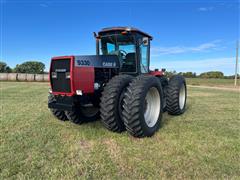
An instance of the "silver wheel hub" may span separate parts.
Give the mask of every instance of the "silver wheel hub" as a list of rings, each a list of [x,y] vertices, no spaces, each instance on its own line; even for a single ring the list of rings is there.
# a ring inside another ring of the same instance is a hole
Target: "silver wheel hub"
[[[144,115],[145,121],[148,127],[153,127],[157,122],[159,117],[161,105],[160,100],[160,95],[158,89],[155,87],[151,87],[153,88],[150,88],[145,98],[145,104]]]
[[[179,96],[179,106],[181,110],[183,109],[185,105],[186,95],[185,85],[183,84],[180,89]]]

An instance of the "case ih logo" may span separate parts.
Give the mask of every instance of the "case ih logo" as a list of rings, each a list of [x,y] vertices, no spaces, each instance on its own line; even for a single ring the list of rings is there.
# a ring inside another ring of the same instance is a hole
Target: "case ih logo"
[[[114,62],[104,62],[103,61],[102,66],[107,67],[116,67],[116,63]]]

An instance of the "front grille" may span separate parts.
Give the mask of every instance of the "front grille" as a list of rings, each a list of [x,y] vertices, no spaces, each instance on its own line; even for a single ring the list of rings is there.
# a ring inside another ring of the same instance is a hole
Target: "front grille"
[[[53,92],[57,92],[70,93],[71,91],[71,76],[70,78],[66,78],[66,74],[70,72],[70,66],[71,60],[69,59],[58,59],[56,60],[52,60],[51,69],[50,73],[52,89]]]

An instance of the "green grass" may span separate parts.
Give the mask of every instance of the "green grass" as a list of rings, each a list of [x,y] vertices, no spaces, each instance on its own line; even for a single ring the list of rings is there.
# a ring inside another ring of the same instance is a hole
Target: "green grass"
[[[48,83],[40,83],[0,82],[1,95],[0,99],[1,108],[0,125],[0,179],[14,179],[18,178],[25,179],[70,179],[74,178],[91,179],[146,179],[173,178],[196,178],[205,179],[220,178],[225,179],[232,178],[237,180],[240,176],[240,116],[239,112],[240,106],[240,98],[238,92],[209,89],[189,88],[188,94],[187,112],[181,116],[170,116],[165,113],[163,118],[162,127],[152,138],[136,139],[125,132],[120,134],[110,132],[104,128],[99,121],[80,125],[75,125],[69,122],[60,122],[52,116],[47,107]]]
[[[213,78],[209,79],[199,78],[186,78],[187,82],[187,84],[192,85],[199,85],[210,86],[229,87],[234,87],[234,79],[217,79]],[[237,86],[238,84],[238,88],[240,86],[240,82],[238,78]]]

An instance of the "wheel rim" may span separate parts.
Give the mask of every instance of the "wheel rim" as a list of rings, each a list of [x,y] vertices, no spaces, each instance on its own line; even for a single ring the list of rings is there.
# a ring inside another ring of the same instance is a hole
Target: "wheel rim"
[[[183,109],[185,105],[186,95],[185,85],[183,84],[180,89],[179,96],[179,106],[181,110]]]
[[[148,127],[153,127],[157,122],[159,117],[161,104],[160,101],[160,97],[158,89],[154,87],[153,87],[151,88],[150,88],[145,98],[145,102],[144,115],[145,121]]]
[[[98,108],[94,106],[90,106],[86,107],[81,106],[80,109],[81,113],[86,117],[94,117],[99,111],[99,109]]]

